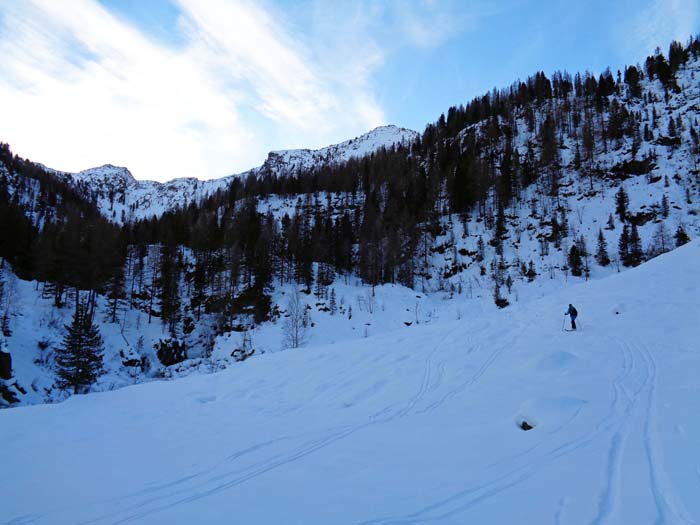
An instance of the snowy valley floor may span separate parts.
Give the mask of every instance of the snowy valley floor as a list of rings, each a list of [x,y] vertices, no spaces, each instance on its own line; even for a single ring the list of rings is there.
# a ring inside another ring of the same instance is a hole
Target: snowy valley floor
[[[679,524],[700,522],[700,379],[700,244],[696,241],[639,268],[477,318],[419,326],[351,342],[264,355],[219,373],[138,385],[115,391],[74,397],[61,404],[23,407],[0,412],[1,523],[75,524],[80,523],[230,523],[369,524],[396,523]],[[582,331],[562,332],[562,315],[570,301],[579,309]],[[536,427],[526,433],[517,426],[524,419]]]

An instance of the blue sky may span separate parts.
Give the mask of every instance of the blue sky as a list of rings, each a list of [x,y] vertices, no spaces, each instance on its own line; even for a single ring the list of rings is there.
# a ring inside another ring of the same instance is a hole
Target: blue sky
[[[700,3],[695,0],[580,1],[474,0],[241,1],[223,0],[19,0],[0,3],[0,140],[9,143],[17,153],[58,169],[74,171],[106,163],[128,166],[137,178],[163,180],[184,176],[211,178],[241,171],[260,164],[269,150],[302,147],[319,147],[354,137],[378,125],[393,123],[420,131],[449,107],[542,70],[548,74],[557,69],[598,72],[640,62],[659,45],[665,50],[672,39],[684,40],[700,31]]]

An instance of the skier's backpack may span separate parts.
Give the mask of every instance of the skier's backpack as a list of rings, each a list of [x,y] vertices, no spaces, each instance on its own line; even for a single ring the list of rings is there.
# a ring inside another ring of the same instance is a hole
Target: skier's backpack
[[[575,317],[577,317],[577,311],[575,307],[571,306],[570,310],[570,314]]]

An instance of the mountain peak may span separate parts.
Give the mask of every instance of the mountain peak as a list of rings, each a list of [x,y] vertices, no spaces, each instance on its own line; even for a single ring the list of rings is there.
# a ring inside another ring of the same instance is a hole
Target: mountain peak
[[[72,174],[73,178],[77,181],[88,181],[113,182],[111,183],[122,182],[128,184],[137,182],[127,167],[116,166],[111,164],[104,164],[102,166],[91,168]]]
[[[409,144],[420,136],[418,132],[393,125],[384,125],[373,129],[357,137],[335,144],[314,150],[310,149],[294,149],[271,151],[262,168],[278,174],[282,172],[294,172],[300,170],[309,170],[321,165],[331,165],[346,162],[352,158],[361,158],[369,155],[383,148],[389,148],[398,144]]]
[[[418,132],[392,125],[383,125],[350,140],[318,149],[295,149],[271,151],[262,166],[236,175],[203,181],[193,178],[178,178],[164,183],[151,181],[136,180],[126,167],[107,164],[74,173],[53,172],[61,175],[73,184],[87,191],[94,197],[99,208],[105,217],[116,222],[121,222],[161,214],[166,211],[198,201],[227,186],[232,178],[256,174],[262,171],[269,172],[279,176],[291,175],[300,171],[309,171],[323,166],[340,164],[351,159],[367,156],[383,148],[389,148],[397,144],[409,144],[419,136]]]

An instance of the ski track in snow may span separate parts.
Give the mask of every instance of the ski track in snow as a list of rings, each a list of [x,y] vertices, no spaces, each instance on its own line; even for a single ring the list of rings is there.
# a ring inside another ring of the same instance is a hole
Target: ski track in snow
[[[456,388],[446,392],[443,396],[429,404],[424,408],[417,412],[421,414],[431,412],[439,406],[458,395],[468,388],[477,383],[480,378],[491,366],[503,350],[504,346],[499,346],[495,351],[491,353],[475,373],[465,381],[460,384]],[[478,355],[484,347],[481,345],[476,345],[471,339],[468,345],[469,353],[476,351]]]
[[[457,387],[448,391],[439,398],[430,403],[423,408],[414,412],[418,414],[423,414],[431,412],[440,406],[477,384],[484,375],[496,361],[505,349],[511,347],[513,343],[521,334],[522,330],[506,342],[494,344],[495,348],[487,357],[478,368],[475,373],[468,377],[468,379],[458,384]],[[475,342],[473,334],[469,333],[465,348],[465,356],[473,355],[477,356],[482,353],[484,346]],[[457,327],[446,334],[446,335],[434,349],[428,359],[432,359],[433,355],[444,343],[447,339],[459,326]],[[442,376],[444,372],[446,361],[442,361],[439,366]],[[427,363],[426,368],[429,372],[431,365]],[[430,390],[432,391],[437,390],[437,386]],[[417,404],[418,400],[413,405]]]
[[[372,425],[388,423],[415,413],[414,409],[429,393],[437,390],[441,385],[445,370],[446,361],[442,361],[435,365],[435,357],[445,342],[461,325],[456,325],[443,336],[428,354],[423,364],[423,370],[419,386],[416,392],[402,409],[392,413],[391,407],[386,407],[376,413],[366,422],[353,426],[344,426],[332,429],[330,433],[320,438],[306,442],[295,448],[291,454],[278,454],[246,468],[210,476],[221,464],[206,470],[177,480],[152,487],[118,499],[124,501],[148,494],[165,491],[165,493],[137,501],[114,513],[110,513],[82,523],[97,523],[107,521],[114,523],[126,523],[136,521],[156,512],[201,499],[244,483],[270,471],[309,455]],[[229,456],[224,462],[233,461],[244,455],[264,448],[279,441],[292,438],[282,437],[248,447]],[[502,348],[492,353],[467,384],[467,386],[477,381],[491,365],[502,351]],[[439,402],[430,404],[431,411],[451,396],[445,396]],[[184,485],[173,492],[168,489]]]
[[[424,362],[422,379],[418,390],[405,407],[394,416],[385,421],[390,421],[397,417],[405,417],[411,413],[414,408],[425,396],[428,392],[431,381],[431,377],[433,366],[433,359],[443,344],[459,326],[458,325],[447,332],[429,352]],[[437,389],[441,383],[442,377],[441,373],[437,378],[433,390]],[[443,366],[437,368],[444,370],[444,363]]]
[[[621,354],[620,372],[613,380],[610,407],[605,417],[600,420],[592,432],[583,434],[564,442],[557,442],[556,438],[565,423],[553,430],[546,440],[533,446],[507,461],[502,459],[487,468],[495,473],[489,481],[470,486],[450,496],[431,503],[410,514],[363,521],[364,525],[430,522],[444,520],[467,511],[482,502],[521,484],[536,474],[544,466],[591,444],[611,432],[604,485],[592,524],[608,523],[620,506],[622,467],[627,441],[631,439],[632,429],[643,425],[643,437],[649,472],[649,490],[655,504],[658,524],[692,523],[681,505],[667,498],[673,492],[666,482],[654,425],[654,393],[656,381],[656,366],[651,352],[643,345],[614,341]],[[254,445],[232,454],[210,469],[140,491],[119,499],[123,502],[135,498],[140,499],[118,511],[83,523],[128,523],[142,519],[153,513],[198,500],[229,489],[316,452],[372,425],[388,423],[397,419],[432,411],[475,385],[513,341],[499,342],[469,378],[419,409],[416,408],[439,390],[443,382],[447,360],[436,360],[444,344],[458,327],[446,333],[430,351],[423,362],[421,379],[416,392],[399,411],[387,406],[359,425],[336,427],[320,437],[302,443],[286,453],[276,454],[242,469],[214,474],[219,468],[248,454],[262,450],[281,441],[295,438],[285,436]],[[466,355],[479,356],[484,348],[469,337],[466,343]],[[566,502],[564,497],[560,502],[555,518],[555,523],[561,523]],[[514,462],[516,467],[503,471],[501,467],[505,464],[512,466]],[[577,410],[570,419],[576,418]]]
[[[401,516],[386,517],[363,521],[361,525],[399,524],[429,522],[439,522],[467,511],[485,500],[517,486],[535,474],[548,463],[566,456],[582,447],[589,446],[596,440],[614,430],[609,440],[608,463],[606,469],[605,488],[601,494],[593,524],[609,523],[619,506],[622,474],[622,462],[628,440],[632,439],[631,432],[632,427],[643,427],[643,431],[635,434],[643,440],[649,472],[648,490],[653,496],[657,514],[656,524],[681,524],[694,523],[681,504],[670,499],[675,492],[666,480],[660,447],[656,438],[654,411],[654,395],[656,383],[656,363],[650,350],[641,344],[629,344],[622,341],[614,341],[622,356],[620,373],[613,379],[613,392],[609,411],[590,434],[583,434],[572,440],[553,446],[536,460],[527,462],[497,476],[484,484],[477,484],[426,506],[415,512]],[[566,498],[561,499],[556,514],[554,523],[562,523],[562,516],[566,503]],[[516,459],[529,458],[535,450],[543,447],[541,443],[528,449]],[[495,351],[481,368],[487,369],[499,352]],[[513,464],[512,460],[507,462],[502,460],[490,465],[496,467],[506,463]],[[563,425],[549,437],[556,437]],[[700,467],[696,471],[700,479]],[[642,374],[639,379],[633,374]]]
[[[607,464],[605,474],[605,484],[600,496],[598,511],[592,522],[595,525],[606,523],[616,509],[619,501],[621,466],[626,441],[629,431],[630,416],[635,403],[638,392],[631,394],[624,381],[632,375],[636,367],[633,354],[626,346],[617,342],[623,357],[623,373],[613,383],[615,393],[613,407],[613,412],[619,412],[615,418],[619,423],[616,430],[611,439],[607,456]],[[648,374],[644,381],[648,381]]]
[[[499,460],[486,468],[493,473],[487,482],[473,484],[445,498],[433,502],[414,512],[400,516],[389,516],[361,522],[366,525],[403,523],[438,522],[468,511],[482,502],[521,484],[538,473],[541,468],[586,446],[603,437],[609,442],[604,486],[592,524],[609,523],[619,509],[624,455],[628,441],[638,437],[642,439],[646,456],[649,479],[648,489],[653,498],[656,511],[655,524],[692,523],[682,505],[671,499],[674,492],[667,482],[656,428],[655,411],[656,363],[650,350],[640,343],[611,340],[621,356],[618,374],[613,378],[611,398],[608,412],[591,431],[562,442],[556,440],[565,423],[552,430],[545,440],[510,458]],[[279,453],[272,453],[266,458],[243,468],[220,472],[223,468],[248,455],[262,451],[282,442],[300,438],[292,436],[282,436],[235,451],[210,468],[167,482],[151,486],[125,496],[108,500],[121,505],[121,509],[81,523],[127,523],[141,520],[154,513],[192,502],[232,488],[318,451],[372,425],[388,423],[397,419],[432,411],[477,384],[513,340],[499,342],[470,377],[454,388],[431,400],[429,395],[439,392],[445,374],[447,359],[437,360],[444,344],[460,325],[446,333],[430,351],[423,362],[420,382],[415,393],[400,410],[392,410],[391,405],[377,412],[366,421],[357,425],[332,428],[322,435]],[[465,356],[476,357],[482,353],[483,345],[476,345],[472,336],[465,343]],[[555,523],[562,523],[567,500],[561,498],[554,517]],[[14,519],[11,524],[28,523],[40,519],[42,515],[28,515]],[[700,480],[700,468],[695,469]],[[417,409],[425,401],[425,408]],[[577,410],[569,420],[576,418]]]
[[[593,438],[587,434],[554,447],[551,451],[545,453],[543,458],[539,461],[527,461],[534,449],[540,448],[539,444],[524,451],[515,459],[517,463],[525,457],[525,463],[500,474],[486,483],[474,485],[445,498],[428,505],[417,511],[407,515],[381,518],[363,521],[361,525],[398,524],[405,523],[438,522],[467,511],[483,501],[518,485],[537,473],[538,468],[554,460],[567,455],[590,443]],[[484,364],[471,379],[478,380],[496,359],[503,348],[491,354]],[[616,416],[613,409],[605,419],[608,427]],[[506,461],[499,461],[493,464],[490,468],[502,465]],[[550,434],[550,439],[557,434],[558,430]],[[601,424],[600,429],[607,427]],[[474,380],[466,382],[472,384]]]
[[[644,430],[644,441],[650,476],[651,487],[659,514],[657,522],[661,524],[693,523],[682,503],[674,498],[675,490],[668,480],[664,465],[662,448],[659,442],[656,420],[655,401],[655,394],[657,383],[657,368],[654,356],[647,346],[640,343],[636,348],[646,361],[650,371],[651,379],[647,393],[647,400],[644,416],[645,421]]]
[[[341,427],[330,434],[315,440],[307,442],[298,447],[290,454],[279,454],[244,469],[227,472],[206,478],[206,474],[210,474],[215,469],[210,469],[204,473],[184,478],[178,482],[163,485],[164,489],[195,479],[200,481],[194,485],[187,486],[174,492],[170,492],[141,501],[128,506],[122,510],[99,517],[82,523],[97,523],[117,518],[113,523],[126,523],[136,521],[154,513],[182,504],[193,502],[239,485],[277,468],[288,464],[315,452],[372,424],[368,422],[354,427]],[[253,445],[247,450],[256,450],[262,448],[265,444]],[[126,513],[126,517],[119,517]]]
[[[630,389],[623,383],[619,383],[628,400],[623,410],[623,416],[616,432],[611,441],[606,478],[606,487],[601,495],[598,513],[592,523],[607,523],[620,505],[621,477],[622,463],[626,442],[631,439],[638,438],[642,439],[649,476],[648,490],[653,497],[656,514],[655,524],[683,524],[692,522],[682,504],[671,499],[675,491],[666,479],[661,447],[658,443],[654,406],[655,398],[657,366],[652,353],[642,342],[632,342],[618,341],[618,345],[625,356],[631,374],[637,367],[643,370],[644,378],[638,388],[630,393]],[[633,426],[637,432],[630,432]],[[636,495],[643,501],[643,495]]]
[[[290,439],[286,436],[282,436],[277,438],[253,445],[231,454],[216,465],[208,469],[199,471],[199,472],[185,476],[176,480],[164,483],[158,483],[122,497],[118,498],[113,498],[106,501],[114,502],[134,498],[148,494],[154,493],[183,484],[212,472],[226,463],[232,462],[240,458],[269,446]]]
[[[139,520],[149,515],[178,505],[192,502],[232,488],[322,449],[372,425],[388,423],[397,419],[433,411],[446,402],[478,383],[506,348],[512,345],[515,336],[496,346],[470,378],[419,410],[415,409],[431,393],[438,391],[443,381],[447,360],[436,361],[438,355],[445,342],[462,326],[458,324],[439,339],[424,360],[421,379],[417,391],[400,410],[394,411],[388,406],[377,412],[367,421],[358,425],[338,427],[322,437],[301,444],[290,454],[279,454],[240,470],[211,475],[220,465],[182,478],[146,489],[119,499],[123,501],[148,495],[153,495],[135,502],[114,513],[110,513],[84,523],[97,523],[107,521],[114,523],[127,523]],[[260,450],[278,441],[291,438],[287,436],[248,447],[231,455],[226,461],[232,461],[248,453]],[[465,355],[478,356],[484,346],[474,344],[473,339],[468,338]],[[502,490],[492,490],[479,496],[483,498]],[[525,471],[523,479],[530,476],[533,472]],[[177,490],[171,491],[175,486]]]

